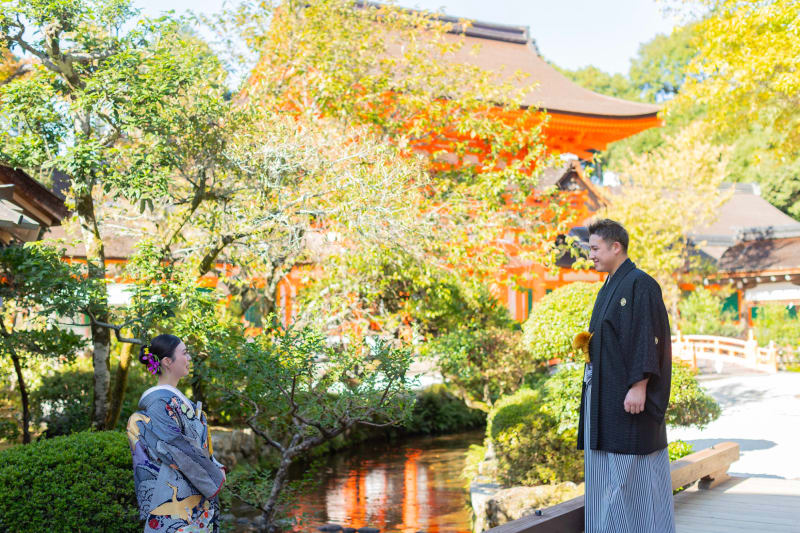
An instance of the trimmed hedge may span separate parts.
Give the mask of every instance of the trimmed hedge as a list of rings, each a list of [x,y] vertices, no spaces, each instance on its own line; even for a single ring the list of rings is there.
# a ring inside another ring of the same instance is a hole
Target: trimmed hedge
[[[82,432],[19,446],[0,452],[0,531],[40,533],[46,531],[85,531],[142,532],[143,526],[139,519],[134,487],[130,453],[125,433],[107,431],[103,432]]]
[[[535,303],[527,320],[523,325],[522,345],[531,352],[533,360],[540,362],[546,362],[552,359],[561,359],[562,361],[583,360],[583,355],[573,353],[572,342],[574,335],[588,329],[594,302],[602,283],[574,282],[558,288]]]
[[[544,388],[522,389],[512,395],[501,398],[490,412],[487,429],[487,437],[494,445],[497,461],[497,472],[501,482],[507,486],[518,485],[530,486],[568,481],[579,481],[583,479],[583,454],[575,448],[577,433],[574,427],[563,427],[560,419],[547,409],[549,399]]]

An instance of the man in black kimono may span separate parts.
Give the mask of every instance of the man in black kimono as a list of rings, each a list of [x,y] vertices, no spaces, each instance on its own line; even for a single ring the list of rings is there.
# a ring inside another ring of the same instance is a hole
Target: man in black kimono
[[[590,363],[586,364],[581,404],[578,448],[584,450],[586,482],[585,533],[675,533],[674,517],[666,433],[665,414],[669,401],[671,377],[671,342],[669,322],[658,283],[650,276],[637,268],[627,256],[628,234],[619,223],[604,218],[589,225],[590,257],[598,271],[608,272],[608,276],[595,301],[589,328],[592,335],[589,345]]]

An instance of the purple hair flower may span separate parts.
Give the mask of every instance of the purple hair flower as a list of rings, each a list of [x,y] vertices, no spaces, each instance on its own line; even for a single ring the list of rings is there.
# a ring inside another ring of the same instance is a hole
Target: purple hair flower
[[[144,361],[146,362],[148,371],[153,375],[155,375],[159,372],[160,366],[160,362],[146,347],[145,349]]]

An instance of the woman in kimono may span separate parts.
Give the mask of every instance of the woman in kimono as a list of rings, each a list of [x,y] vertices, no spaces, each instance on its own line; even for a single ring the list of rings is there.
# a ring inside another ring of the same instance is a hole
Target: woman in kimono
[[[177,387],[178,381],[189,373],[190,356],[185,345],[178,337],[171,335],[160,335],[152,339],[150,346],[142,348],[139,359],[151,373],[158,376],[158,384],[143,393],[139,402],[139,410],[129,417],[127,431],[133,459],[134,480],[141,518],[145,520],[144,533],[217,532],[219,527],[219,505],[217,496],[226,478],[223,466],[214,459],[205,415],[200,401],[196,406]]]

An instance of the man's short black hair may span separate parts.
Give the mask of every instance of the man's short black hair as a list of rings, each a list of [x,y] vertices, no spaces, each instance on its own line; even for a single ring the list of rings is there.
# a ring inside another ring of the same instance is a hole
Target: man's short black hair
[[[627,254],[629,239],[628,232],[620,223],[610,219],[600,219],[591,223],[588,227],[589,235],[595,234],[601,237],[606,243],[611,244],[618,241],[622,247],[623,251]]]

